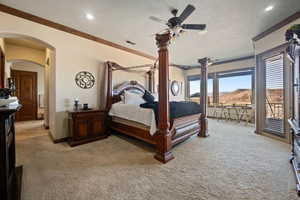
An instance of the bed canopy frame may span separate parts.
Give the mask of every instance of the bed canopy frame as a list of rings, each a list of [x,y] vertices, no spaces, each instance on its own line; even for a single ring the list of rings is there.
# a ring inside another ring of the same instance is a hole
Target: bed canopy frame
[[[158,50],[159,92],[159,111],[157,132],[152,136],[146,131],[132,126],[111,121],[110,126],[111,129],[134,137],[156,146],[156,153],[154,157],[161,162],[165,163],[173,159],[174,157],[171,151],[171,147],[183,141],[196,134],[200,137],[208,137],[207,128],[207,74],[208,58],[199,59],[198,61],[200,65],[201,72],[200,91],[200,99],[201,113],[184,117],[177,118],[170,121],[169,116],[169,59],[168,46],[172,35],[168,32],[163,34],[157,34],[156,39]],[[146,89],[135,81],[129,81],[123,84],[113,91],[112,84],[112,71],[113,73],[115,63],[107,62],[108,71],[107,100],[106,110],[109,111],[113,103],[120,101],[120,95],[126,90],[134,90],[142,92]],[[154,67],[147,73],[149,78],[149,90],[152,92],[154,88]]]

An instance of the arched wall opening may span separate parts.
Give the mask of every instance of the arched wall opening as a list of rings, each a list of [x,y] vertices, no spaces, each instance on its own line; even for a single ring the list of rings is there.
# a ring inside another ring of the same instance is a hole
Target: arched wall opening
[[[48,105],[45,104],[45,92],[47,89],[48,85],[45,81],[45,65],[42,65],[38,63],[28,60],[12,59],[14,60],[7,60],[7,64],[10,66],[11,76],[15,73],[22,72],[32,72],[37,75],[36,76],[37,81],[35,82],[37,83],[36,88],[35,95],[36,97],[35,104],[36,110],[35,108],[33,112],[34,112],[37,120],[41,120],[45,120],[45,109],[48,110]],[[44,125],[46,125],[46,122],[44,121]],[[48,118],[47,116],[46,119]]]
[[[40,112],[39,108],[43,107],[43,111],[44,124],[45,128],[49,128],[50,132],[55,132],[55,108],[56,103],[55,72],[55,62],[55,48],[51,45],[37,38],[25,35],[12,33],[0,33],[0,38],[3,38],[4,51],[4,55],[9,54],[6,60],[5,69],[5,73],[4,77],[5,81],[5,85],[7,88],[8,84],[7,79],[11,77],[10,70],[14,68],[18,69],[21,64],[28,66],[38,66],[42,68],[44,72],[43,77],[43,88],[39,88],[38,91],[43,91],[43,97],[39,96],[38,103],[39,101],[38,109]],[[31,45],[35,45],[40,48],[44,49],[44,58],[35,59],[37,58],[32,56],[24,54],[20,49],[16,50],[16,48],[5,48],[6,40],[10,40],[19,41],[21,46]]]

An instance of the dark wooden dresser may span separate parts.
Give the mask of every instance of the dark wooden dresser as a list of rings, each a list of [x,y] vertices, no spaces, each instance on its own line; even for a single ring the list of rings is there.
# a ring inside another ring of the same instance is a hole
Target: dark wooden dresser
[[[69,142],[70,146],[74,146],[101,139],[107,138],[108,137],[107,126],[107,112],[95,109],[91,109],[93,110],[76,110],[70,111],[68,112],[69,128]]]
[[[294,37],[289,40],[289,45],[287,51],[287,56],[291,62],[292,72],[293,87],[292,94],[293,98],[292,99],[292,115],[289,121],[292,131],[292,157],[290,160],[294,170],[296,178],[298,195],[300,196],[300,62],[300,45],[299,40],[300,42],[300,37],[298,38],[294,36]]]
[[[22,170],[22,166],[18,167],[15,166],[16,161],[15,140],[14,115],[22,106],[9,106],[7,107],[0,107],[0,199],[7,200],[17,200],[21,199],[21,192]]]

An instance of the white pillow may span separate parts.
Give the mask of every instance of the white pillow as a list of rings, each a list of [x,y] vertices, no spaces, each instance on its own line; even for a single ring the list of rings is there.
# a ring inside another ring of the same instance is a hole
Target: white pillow
[[[139,105],[145,103],[145,101],[142,97],[142,96],[137,94],[126,91],[124,93],[124,103],[127,104]]]

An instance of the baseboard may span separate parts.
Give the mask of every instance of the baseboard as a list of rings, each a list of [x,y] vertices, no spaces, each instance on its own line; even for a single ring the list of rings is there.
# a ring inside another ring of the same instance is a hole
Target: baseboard
[[[69,137],[66,137],[58,139],[54,139],[50,131],[49,132],[49,136],[53,143],[55,144],[59,143],[66,142],[68,141]]]

